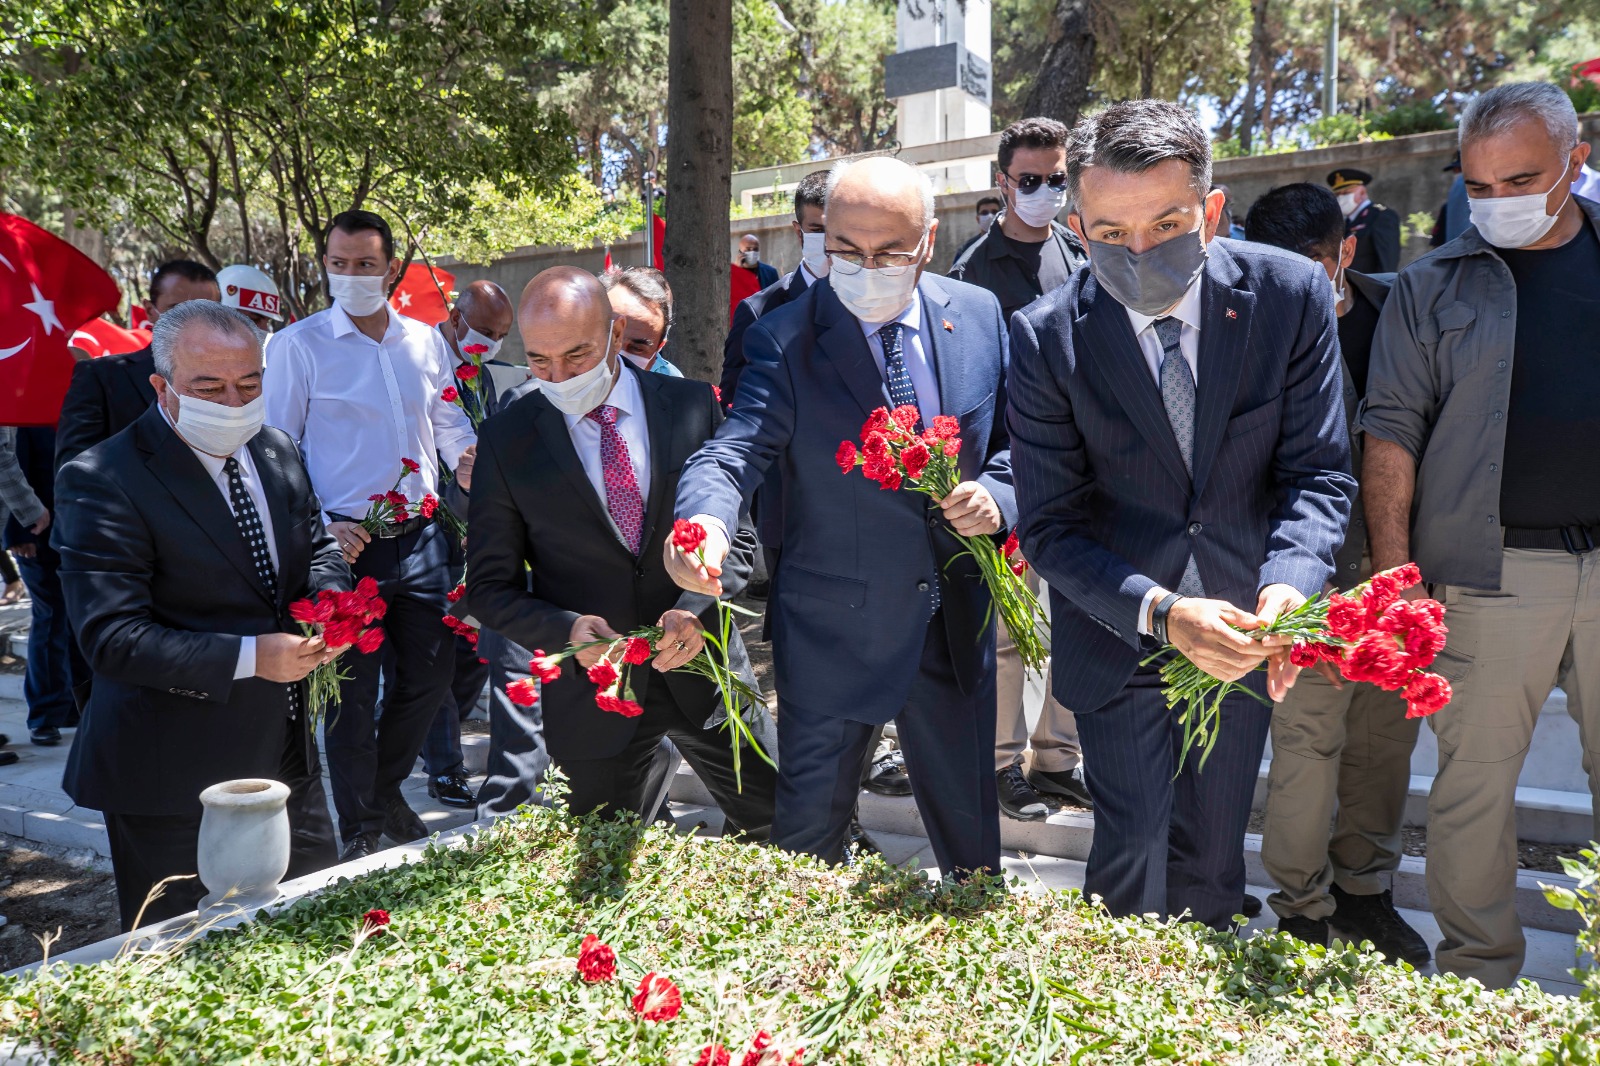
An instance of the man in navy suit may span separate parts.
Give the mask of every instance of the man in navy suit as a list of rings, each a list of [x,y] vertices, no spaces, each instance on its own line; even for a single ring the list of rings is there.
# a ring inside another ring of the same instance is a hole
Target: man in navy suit
[[[1332,291],[1325,272],[1301,256],[1260,246],[1215,239],[1224,196],[1211,190],[1209,141],[1186,108],[1145,99],[1116,104],[1078,125],[1069,148],[1070,224],[1089,250],[1089,268],[1012,319],[1011,424],[1023,550],[1052,589],[1054,695],[1076,711],[1097,823],[1084,886],[1115,914],[1183,914],[1219,929],[1229,926],[1245,889],[1242,844],[1271,711],[1245,693],[1223,701],[1218,742],[1202,772],[1192,751],[1178,774],[1183,733],[1163,697],[1157,666],[1140,662],[1169,641],[1208,673],[1280,699],[1297,674],[1280,639],[1252,640],[1243,634],[1323,589],[1344,536],[1353,493]]]
[[[861,768],[875,728],[895,718],[920,811],[940,867],[948,873],[999,868],[999,829],[992,760],[995,719],[995,645],[989,594],[950,529],[969,535],[998,534],[1012,524],[1014,506],[1004,421],[1007,348],[997,300],[984,290],[924,273],[936,235],[931,183],[903,161],[879,157],[837,166],[825,201],[829,276],[749,327],[743,346],[748,361],[727,423],[685,466],[677,495],[677,514],[708,526],[704,565],[665,545],[670,573],[686,589],[714,593],[742,499],[775,467],[783,484],[784,546],[771,603],[781,759],[772,841],[784,848],[838,860],[858,792]],[[871,410],[915,403],[927,422],[940,413],[960,419],[962,483],[938,505],[913,490],[885,492],[854,472],[842,475],[833,458],[841,440],[855,440]]]

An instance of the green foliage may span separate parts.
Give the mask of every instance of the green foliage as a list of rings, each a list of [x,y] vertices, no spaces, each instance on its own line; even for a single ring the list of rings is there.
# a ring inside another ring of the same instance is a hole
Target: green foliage
[[[797,32],[785,26],[777,7],[767,0],[734,0],[735,67],[735,104],[733,122],[733,169],[742,171],[806,158],[812,134],[811,106],[798,92],[802,65]]]
[[[1577,940],[1578,950],[1588,958],[1591,965],[1572,971],[1581,984],[1580,999],[1592,1009],[1569,1032],[1562,1035],[1557,1047],[1544,1051],[1536,1061],[1542,1064],[1600,1064],[1600,967],[1593,961],[1600,957],[1600,854],[1592,846],[1579,852],[1579,859],[1561,858],[1562,870],[1577,882],[1574,888],[1542,885],[1547,901],[1556,908],[1574,912],[1582,924]]]
[[[1414,239],[1426,241],[1431,238],[1437,221],[1434,215],[1425,211],[1411,212],[1405,220],[1404,232]]]
[[[789,6],[794,16],[810,11],[810,34],[803,34],[802,51],[812,56],[805,72],[813,115],[815,136],[820,148],[829,155],[855,154],[887,148],[894,140],[897,110],[884,94],[884,58],[896,49],[895,2],[889,0],[798,0]]]
[[[1456,125],[1455,120],[1429,101],[1421,100],[1399,105],[1386,110],[1380,109],[1366,115],[1366,126],[1369,131],[1396,137],[1400,136],[1453,129]]]
[[[1594,1003],[1548,996],[1531,986],[1496,993],[1454,978],[1426,978],[1345,947],[1313,948],[1274,932],[1243,940],[1191,925],[1111,918],[1073,893],[1002,891],[997,882],[940,886],[872,859],[847,873],[781,852],[537,810],[499,824],[462,848],[429,851],[419,862],[340,883],[267,919],[172,949],[0,982],[0,1046],[33,1041],[64,1061],[140,1063],[319,1063],[542,1064],[689,1063],[713,1040],[738,1049],[760,1027],[785,1044],[805,1043],[807,1064],[880,1064],[1194,1063],[1467,1064],[1540,1061],[1594,1022]],[[656,1025],[635,1020],[627,1000],[643,975],[651,971],[669,976],[684,993],[682,1015]],[[611,944],[619,959],[616,983],[584,984],[574,971],[580,940],[591,932]],[[380,936],[358,936],[364,912],[376,906],[394,919]]]
[[[1390,139],[1391,134],[1373,130],[1366,117],[1342,112],[1312,120],[1297,127],[1294,133],[1301,146],[1308,149],[1333,145]]]

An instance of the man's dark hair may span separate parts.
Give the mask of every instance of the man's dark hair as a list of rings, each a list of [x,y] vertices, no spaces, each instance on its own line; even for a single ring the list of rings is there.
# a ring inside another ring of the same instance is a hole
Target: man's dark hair
[[[803,209],[807,206],[813,206],[820,210],[824,209],[826,197],[829,169],[822,169],[807,174],[798,184],[794,193],[794,212],[797,223],[801,220]]]
[[[1018,121],[1007,127],[1000,135],[998,147],[997,159],[1000,170],[1008,173],[1015,152],[1019,149],[1058,149],[1067,145],[1070,134],[1068,128],[1058,120],[1042,117],[1030,117]]]
[[[216,273],[202,264],[186,259],[175,259],[161,263],[152,275],[150,283],[150,301],[155,304],[167,278],[176,277],[198,284],[208,283],[217,284]]]
[[[661,311],[664,321],[664,331],[670,331],[674,318],[673,294],[663,272],[652,267],[631,266],[607,271],[600,275],[600,280],[607,292],[619,287],[625,288],[641,301],[655,306]]]
[[[975,213],[982,213],[984,205],[993,205],[997,211],[1003,209],[1003,203],[998,197],[992,196],[984,196],[975,204]]]
[[[1247,240],[1267,244],[1311,257],[1317,255],[1336,259],[1345,233],[1345,220],[1334,194],[1322,184],[1302,182],[1273,188],[1254,202],[1244,222]]]
[[[1115,103],[1096,114],[1079,121],[1069,139],[1067,168],[1069,197],[1075,211],[1080,203],[1082,173],[1092,167],[1103,167],[1123,174],[1140,174],[1168,160],[1178,159],[1190,168],[1192,187],[1203,200],[1211,188],[1211,144],[1191,110],[1175,103],[1142,99]]]
[[[389,225],[380,215],[364,210],[348,210],[339,213],[333,218],[324,232],[324,246],[335,229],[351,235],[369,231],[378,233],[381,237],[385,261],[394,258],[394,240]]]

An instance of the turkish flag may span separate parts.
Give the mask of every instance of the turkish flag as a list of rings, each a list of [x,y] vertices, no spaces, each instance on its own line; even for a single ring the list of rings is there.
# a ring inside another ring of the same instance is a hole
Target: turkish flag
[[[69,337],[84,323],[116,308],[122,298],[115,282],[100,266],[66,241],[17,216],[0,213],[0,425],[32,426],[56,424],[75,362],[68,351]]]
[[[390,303],[397,312],[432,325],[437,325],[448,317],[450,311],[445,295],[455,290],[455,276],[439,268],[411,263],[391,296]]]
[[[739,303],[746,298],[757,293],[760,289],[757,272],[735,264],[730,264],[730,323]]]
[[[130,302],[129,320],[131,329],[138,330],[150,331],[152,327],[148,314],[143,305],[135,300]]]
[[[1587,80],[1600,86],[1600,57],[1586,61],[1574,64],[1572,70],[1572,81],[1574,86],[1581,80]]]
[[[69,344],[88,353],[93,358],[135,352],[149,346],[152,335],[148,329],[128,329],[99,317],[87,321],[69,337]]]
[[[653,264],[656,269],[664,272],[664,248],[666,236],[666,221],[661,215],[657,214],[653,216]]]

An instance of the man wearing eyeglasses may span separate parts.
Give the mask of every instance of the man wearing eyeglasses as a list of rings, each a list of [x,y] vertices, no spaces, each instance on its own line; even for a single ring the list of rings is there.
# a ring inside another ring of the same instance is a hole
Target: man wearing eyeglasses
[[[931,182],[901,160],[877,157],[834,167],[824,206],[829,273],[795,300],[753,322],[744,338],[745,369],[727,423],[684,465],[675,513],[709,528],[702,562],[665,544],[669,572],[684,589],[715,594],[741,502],[773,467],[781,471],[784,499],[783,549],[771,604],[779,715],[780,769],[772,841],[783,848],[839,860],[873,729],[894,719],[920,813],[941,870],[955,874],[999,867],[998,811],[994,784],[995,646],[989,594],[954,535],[997,535],[1012,525],[1014,501],[1004,420],[1006,339],[998,302],[985,290],[925,273],[937,234]],[[938,505],[914,491],[885,491],[852,470],[842,475],[834,459],[841,440],[856,440],[870,411],[915,403],[926,425],[942,413],[959,421],[961,483]]]

